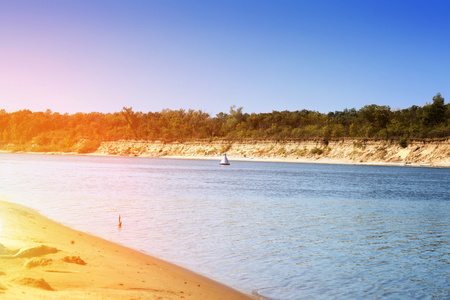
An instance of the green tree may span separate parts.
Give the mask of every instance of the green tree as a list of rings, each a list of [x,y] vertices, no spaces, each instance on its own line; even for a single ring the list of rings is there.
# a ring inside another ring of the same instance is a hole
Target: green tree
[[[123,109],[121,112],[128,124],[130,129],[133,133],[135,139],[139,138],[138,137],[139,118],[137,113],[133,112],[132,107],[128,108],[127,107],[123,107]]]
[[[432,126],[437,125],[445,121],[446,108],[445,104],[445,100],[440,93],[437,93],[433,98],[433,103],[424,107],[425,110],[424,115],[424,121],[425,125],[429,125]]]

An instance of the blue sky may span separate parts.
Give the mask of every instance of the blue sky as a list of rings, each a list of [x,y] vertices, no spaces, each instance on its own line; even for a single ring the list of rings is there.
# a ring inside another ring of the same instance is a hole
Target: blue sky
[[[443,0],[316,0],[312,1],[222,0],[213,1],[163,0],[122,1],[114,0],[0,0],[0,107],[10,111],[21,110],[67,112],[116,112],[126,106],[138,111],[159,111],[165,108],[202,110],[211,114],[229,111],[230,105],[242,106],[247,113],[305,109],[325,112],[361,107],[369,104],[388,105],[394,109],[426,104],[439,91],[445,98],[450,96],[450,59],[448,54],[450,46],[450,2]]]

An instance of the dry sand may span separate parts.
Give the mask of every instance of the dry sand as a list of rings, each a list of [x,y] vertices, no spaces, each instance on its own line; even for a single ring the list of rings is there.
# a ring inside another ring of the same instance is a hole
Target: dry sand
[[[229,299],[252,299],[251,297],[185,269],[133,250],[81,232],[76,231],[47,219],[31,209],[12,203],[0,201],[0,299]]]

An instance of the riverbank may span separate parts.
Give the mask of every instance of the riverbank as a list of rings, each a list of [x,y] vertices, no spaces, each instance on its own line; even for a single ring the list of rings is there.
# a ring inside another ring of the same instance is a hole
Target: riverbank
[[[0,152],[70,155],[83,155],[140,157],[220,160],[224,152],[231,160],[275,162],[306,163],[373,165],[440,167],[450,168],[450,138],[430,140],[410,140],[401,142],[396,140],[356,139],[310,140],[281,141],[261,140],[239,140],[235,141],[221,140],[204,140],[180,142],[129,140],[105,141],[92,148],[90,152],[79,151],[73,152],[64,152],[54,151],[38,152],[32,148],[23,148],[19,152],[14,144],[3,145]],[[90,141],[86,140],[79,144],[79,149],[84,149],[84,144]]]
[[[222,299],[252,299],[251,297],[190,271],[142,253],[84,233],[76,231],[43,217],[33,210],[16,204],[0,201],[0,299],[28,299],[32,298],[47,299]]]
[[[450,167],[450,138],[438,140],[409,141],[402,144],[397,141],[341,139],[325,141],[321,140],[287,141],[270,141],[266,140],[258,141],[226,141],[222,140],[204,141],[178,142],[148,141],[122,141],[102,142],[99,148],[93,154],[100,155],[152,157],[188,158],[205,159],[219,159],[222,154],[226,153],[233,160],[281,161],[286,162],[348,164],[393,165],[428,166],[435,167]]]

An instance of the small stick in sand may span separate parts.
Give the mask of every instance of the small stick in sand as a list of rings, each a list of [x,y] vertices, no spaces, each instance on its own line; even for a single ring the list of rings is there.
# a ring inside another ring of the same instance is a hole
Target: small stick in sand
[[[119,221],[118,228],[121,228],[122,226],[121,216],[119,214]]]

